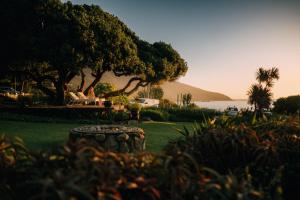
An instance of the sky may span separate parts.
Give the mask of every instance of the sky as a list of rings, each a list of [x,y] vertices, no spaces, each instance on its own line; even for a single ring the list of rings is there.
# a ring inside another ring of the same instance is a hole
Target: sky
[[[150,42],[163,41],[172,45],[187,62],[189,69],[186,75],[178,81],[210,91],[223,93],[234,99],[246,99],[248,90],[251,84],[255,82],[255,72],[260,67],[270,68],[275,67],[279,68],[280,78],[275,84],[273,91],[275,98],[283,97],[300,94],[300,1],[294,0],[244,0],[209,0],[205,1],[199,0],[73,0],[72,3],[83,4],[93,4],[98,5],[104,10],[116,16],[122,21],[142,39]]]

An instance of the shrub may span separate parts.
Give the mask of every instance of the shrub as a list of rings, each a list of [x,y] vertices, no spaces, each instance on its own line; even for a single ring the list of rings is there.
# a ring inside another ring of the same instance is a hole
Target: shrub
[[[113,115],[113,120],[116,122],[123,122],[129,120],[129,118],[130,114],[127,112],[114,112]]]
[[[198,105],[194,103],[190,103],[187,107],[189,108],[187,109],[199,109],[199,106]]]
[[[170,121],[181,122],[187,122],[202,121],[206,119],[204,118],[213,118],[216,116],[221,115],[221,113],[217,111],[212,109],[192,108],[187,107],[185,108],[175,108],[163,109],[163,111],[168,112],[170,116],[169,119]]]
[[[164,94],[164,92],[162,88],[158,85],[156,86],[151,86],[149,90],[149,88],[138,92],[137,97],[140,98],[144,98],[159,99],[159,100],[163,98]]]
[[[163,109],[167,109],[175,107],[175,108],[179,106],[175,103],[167,99],[161,99],[159,103],[159,108]]]
[[[31,115],[20,113],[21,114],[9,112],[0,112],[0,120],[18,121],[31,122],[35,122],[54,123],[60,123],[79,124],[110,124],[113,122],[110,120],[105,120],[104,118],[100,119],[96,118],[87,119],[73,118],[62,118],[63,117],[59,116],[61,118],[56,117],[41,116]]]
[[[241,174],[247,166],[253,176],[254,185],[263,187],[265,192],[271,194],[271,191],[276,191],[281,183],[284,190],[284,196],[289,199],[298,193],[295,186],[300,180],[299,172],[300,168],[300,122],[293,119],[288,120],[266,121],[262,121],[248,125],[242,124],[237,125],[234,120],[227,118],[228,119],[210,120],[196,124],[194,131],[191,132],[186,129],[180,132],[185,136],[183,138],[170,142],[165,151],[169,154],[175,152],[184,152],[192,155],[198,163],[212,168],[222,174],[233,173],[237,175]],[[274,199],[274,195],[268,198]],[[281,125],[278,128],[275,124]]]
[[[162,199],[220,199],[226,197],[226,199],[263,199],[265,194],[255,188],[251,182],[250,175],[246,171],[246,176],[222,175],[208,168],[199,166],[190,155],[183,153],[175,153],[171,155],[157,155],[149,153],[127,154],[120,154],[109,152],[104,152],[95,145],[82,140],[75,143],[70,143],[62,148],[54,152],[29,153],[20,140],[14,141],[10,141],[4,137],[0,137],[0,171],[1,175],[0,190],[1,199],[50,199],[102,199],[106,200],[113,199],[151,200]]]
[[[298,114],[299,116],[300,108],[300,95],[296,96],[290,96],[286,98],[280,98],[276,101],[274,103],[274,111],[280,114]]]
[[[95,120],[106,119],[104,115],[106,111],[110,111],[111,109],[112,108],[92,107],[94,108],[88,107],[81,107],[77,108],[71,107],[25,107],[21,108],[13,107],[8,107],[6,108],[1,108],[1,111],[9,113],[26,115],[42,117],[53,118],[65,119],[72,120],[76,119],[77,120]]]
[[[116,90],[115,86],[109,83],[99,83],[95,86],[94,91],[94,92],[96,96],[100,96],[104,94],[106,94],[115,90]]]
[[[111,97],[111,101],[114,103],[112,104],[121,105],[119,104],[123,105],[127,105],[129,102],[128,97],[124,95],[118,95],[120,96]]]
[[[264,121],[254,124],[253,127],[254,130],[261,135],[266,134],[267,134],[270,132],[276,137],[278,137],[288,135],[295,135],[300,136],[300,126],[299,119],[293,117],[290,117],[286,118],[279,118],[271,119],[267,121]]]
[[[141,109],[142,108],[140,104],[136,103],[133,103],[128,105],[128,110],[132,111],[133,112],[139,112]]]
[[[18,100],[17,100],[19,105],[22,107],[24,107],[29,106],[33,104],[33,97],[30,95],[25,95],[27,96],[22,95],[18,95]]]
[[[147,109],[143,109],[141,112],[141,116],[143,120],[144,119],[148,118],[155,121],[168,121],[169,115],[168,113],[160,110]]]

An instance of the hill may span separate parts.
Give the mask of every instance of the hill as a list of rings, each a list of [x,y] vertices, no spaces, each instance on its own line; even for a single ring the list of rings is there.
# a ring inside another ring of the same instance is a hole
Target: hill
[[[231,98],[223,94],[214,92],[208,91],[198,88],[185,84],[178,82],[164,82],[161,86],[164,91],[164,98],[168,99],[174,102],[178,101],[177,100],[177,96],[178,94],[191,93],[193,98],[193,101],[220,101],[231,100]],[[101,82],[105,82],[113,84],[116,88],[122,88],[127,82],[129,78],[130,77],[116,77],[111,73],[105,73],[102,78]],[[71,83],[72,87],[75,88],[79,85],[80,81],[80,77],[78,76],[73,79]],[[90,74],[91,73],[86,73],[86,83],[89,84],[93,80]],[[131,96],[135,97],[136,93]]]
[[[170,100],[175,102],[177,98],[177,94],[186,93],[191,93],[193,98],[193,101],[220,101],[231,100],[231,98],[225,95],[220,93],[207,91],[202,89],[191,86],[183,83],[177,82],[166,82],[160,86],[164,89],[164,98],[166,98]]]

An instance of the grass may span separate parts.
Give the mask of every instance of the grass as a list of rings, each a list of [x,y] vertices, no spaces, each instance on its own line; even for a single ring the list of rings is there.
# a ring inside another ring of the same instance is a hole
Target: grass
[[[10,121],[4,120],[0,120],[0,134],[4,134],[10,137],[14,137],[16,136],[22,138],[27,146],[32,150],[45,150],[57,147],[57,146],[62,145],[68,140],[68,134],[70,129],[80,126],[82,126],[85,124],[75,123],[58,123],[36,122]],[[146,137],[146,150],[153,152],[160,152],[170,139],[174,139],[181,136],[175,129],[182,129],[184,125],[189,128],[192,128],[192,123],[178,123],[156,122],[145,122],[139,125],[139,126],[144,129]]]

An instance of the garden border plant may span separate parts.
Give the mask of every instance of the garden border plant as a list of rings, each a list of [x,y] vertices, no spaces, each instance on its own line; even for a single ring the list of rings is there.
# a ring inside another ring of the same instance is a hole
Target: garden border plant
[[[128,199],[135,200],[142,199],[146,200],[165,199],[218,199],[222,198],[231,199],[263,199],[264,195],[261,191],[252,186],[250,175],[245,173],[248,176],[238,178],[233,175],[221,175],[211,169],[205,167],[199,166],[195,160],[188,154],[178,152],[171,155],[157,155],[144,152],[136,154],[119,154],[111,152],[104,152],[96,146],[83,140],[74,143],[70,143],[54,152],[48,152],[32,153],[27,150],[20,138],[12,141],[3,136],[0,139],[0,160],[1,186],[0,195],[4,200],[17,199],[28,199],[32,198],[43,199],[68,199],[72,198],[77,199]]]
[[[265,194],[269,194],[269,199],[275,199],[273,191],[279,192],[283,189],[283,195],[285,199],[291,199],[299,194],[296,186],[300,179],[300,121],[294,118],[266,120],[262,119],[257,121],[254,120],[247,124],[241,123],[241,120],[237,118],[223,117],[213,120],[207,119],[206,121],[195,124],[194,132],[186,130],[180,131],[184,137],[170,142],[165,151],[169,154],[176,152],[184,152],[193,156],[198,163],[209,167],[223,174],[233,173],[238,176],[242,174],[245,168],[249,168],[255,187],[261,187],[265,192]]]

